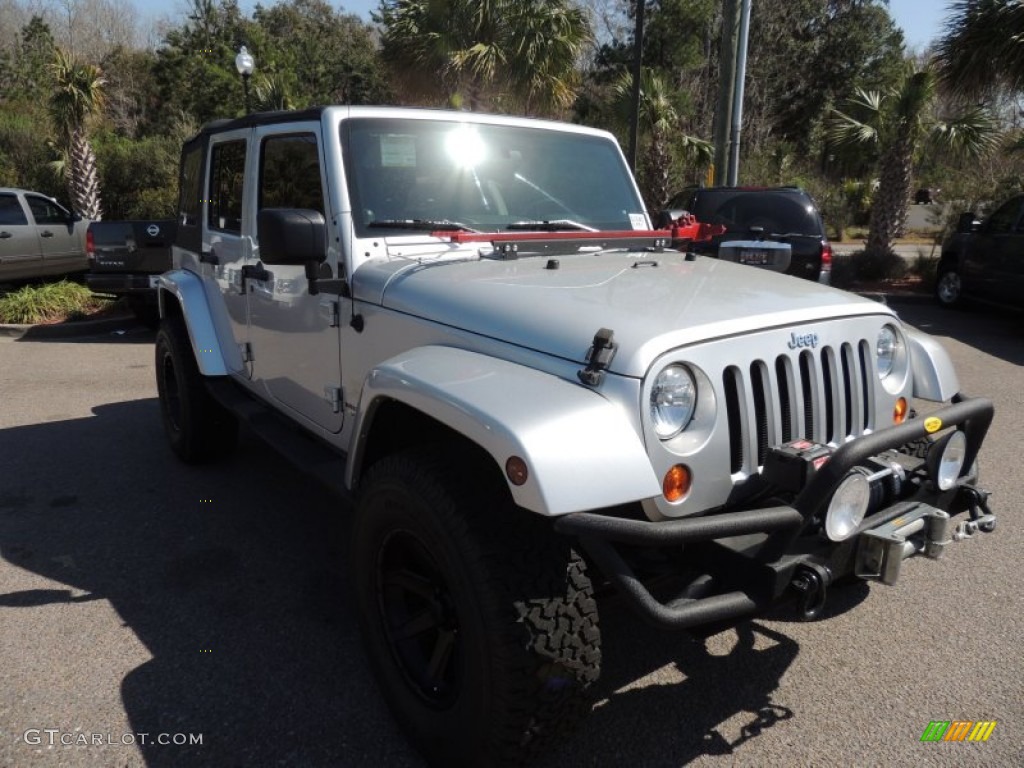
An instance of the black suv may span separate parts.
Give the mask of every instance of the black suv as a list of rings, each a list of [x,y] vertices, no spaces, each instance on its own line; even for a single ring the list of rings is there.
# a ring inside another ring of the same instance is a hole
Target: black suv
[[[708,187],[704,188],[688,188],[674,198],[670,206],[673,211],[684,210],[694,215],[702,223],[724,225],[727,231],[707,241],[693,243],[691,249],[698,253],[717,256],[721,243],[738,240],[762,240],[788,243],[793,253],[786,273],[826,284],[830,282],[832,252],[817,205],[807,192],[795,187],[754,188],[750,187]]]

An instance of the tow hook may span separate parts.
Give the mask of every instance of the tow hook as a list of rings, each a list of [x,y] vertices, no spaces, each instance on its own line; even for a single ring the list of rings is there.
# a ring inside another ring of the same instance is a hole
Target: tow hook
[[[988,533],[994,531],[996,524],[996,518],[988,504],[990,493],[972,486],[963,486],[961,490],[967,496],[968,510],[971,519],[958,524],[952,536],[953,540],[959,541],[970,537],[979,531]]]
[[[798,599],[798,614],[801,620],[810,621],[819,617],[825,605],[827,594],[827,588],[832,579],[831,573],[826,567],[811,563],[801,563],[796,569],[791,585],[800,595]]]

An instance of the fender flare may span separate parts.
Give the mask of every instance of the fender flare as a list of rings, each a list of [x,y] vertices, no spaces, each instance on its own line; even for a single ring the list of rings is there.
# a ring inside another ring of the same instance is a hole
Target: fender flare
[[[158,279],[158,302],[161,319],[168,315],[167,296],[172,295],[180,307],[200,373],[205,376],[222,376],[242,369],[241,356],[233,344],[226,347],[221,344],[214,317],[207,299],[202,279],[193,273],[179,268],[160,275]],[[235,365],[231,366],[225,352],[230,351],[234,353]]]
[[[940,402],[948,401],[961,390],[955,368],[946,351],[936,339],[929,335],[905,326],[903,329],[906,336],[913,380],[913,396],[919,398]]]
[[[363,383],[345,484],[354,489],[377,406],[388,401],[398,401],[441,422],[485,450],[503,472],[510,456],[524,458],[529,472],[526,483],[516,486],[506,480],[514,501],[520,506],[548,517],[624,504],[658,495],[662,491],[641,439],[621,408],[594,391],[543,372],[467,350],[438,346],[429,346],[412,349],[375,367]]]

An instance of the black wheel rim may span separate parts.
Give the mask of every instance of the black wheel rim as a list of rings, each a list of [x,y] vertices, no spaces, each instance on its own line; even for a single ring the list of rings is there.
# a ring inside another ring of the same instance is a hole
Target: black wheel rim
[[[407,684],[421,699],[434,708],[448,708],[457,699],[461,682],[461,660],[458,616],[448,582],[434,558],[416,535],[406,530],[390,534],[379,551],[376,588],[381,620],[392,655]]]
[[[180,431],[181,398],[174,365],[172,355],[165,351],[161,365],[161,376],[163,395],[166,406],[165,412],[172,428],[176,431]]]
[[[940,299],[945,303],[953,303],[958,300],[960,292],[960,279],[957,273],[950,271],[945,273],[939,278],[938,291]]]

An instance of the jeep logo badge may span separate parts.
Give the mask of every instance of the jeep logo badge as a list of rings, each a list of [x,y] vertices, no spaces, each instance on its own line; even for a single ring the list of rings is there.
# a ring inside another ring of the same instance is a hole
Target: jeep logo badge
[[[151,237],[156,237],[160,232],[159,226],[154,223],[148,226],[146,230],[147,234]]]
[[[810,333],[802,334],[792,333],[788,343],[788,347],[793,350],[801,348],[816,348],[818,344],[819,338],[816,333]]]

